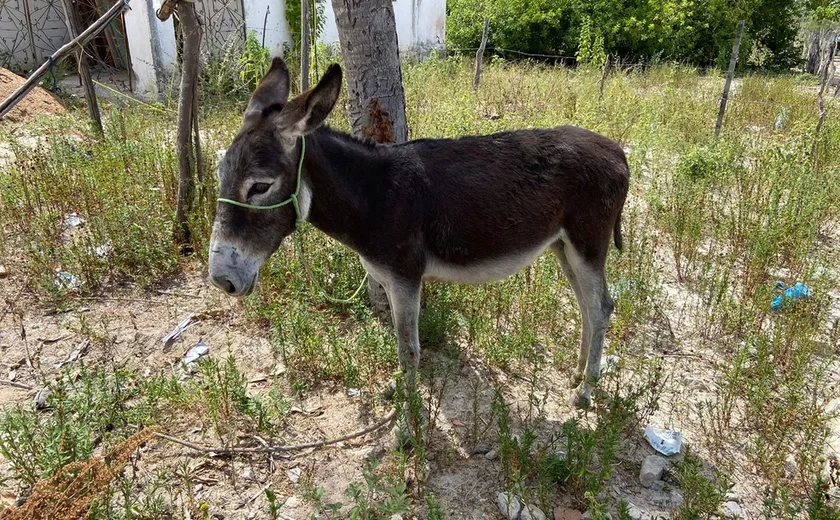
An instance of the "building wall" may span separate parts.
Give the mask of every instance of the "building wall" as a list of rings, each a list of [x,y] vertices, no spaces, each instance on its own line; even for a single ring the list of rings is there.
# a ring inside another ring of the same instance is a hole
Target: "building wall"
[[[398,40],[401,52],[410,52],[426,50],[432,47],[444,46],[445,37],[446,0],[395,0],[394,9]],[[320,40],[328,44],[338,44],[339,38],[332,4],[330,0],[326,0],[325,11],[326,20],[324,32]]]
[[[160,8],[161,0],[143,0],[132,3],[132,9],[125,12],[125,26],[134,77],[134,93],[148,99],[157,99],[161,93],[164,83],[174,70],[176,62],[176,48],[174,26],[172,18],[163,23],[156,17],[156,11]]]
[[[245,22],[247,31],[254,31],[258,40],[263,41],[263,27],[265,22],[265,47],[270,49],[272,56],[282,55],[285,46],[291,39],[289,25],[286,19],[284,2],[280,0],[244,0]],[[268,9],[268,17],[266,18],[266,9]]]

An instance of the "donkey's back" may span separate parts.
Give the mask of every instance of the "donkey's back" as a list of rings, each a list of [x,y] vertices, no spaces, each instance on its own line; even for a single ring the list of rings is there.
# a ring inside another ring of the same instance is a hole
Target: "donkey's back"
[[[483,281],[506,276],[530,263],[536,255],[561,239],[571,241],[585,259],[601,264],[604,260],[612,238],[620,248],[620,215],[629,187],[629,171],[623,150],[616,142],[585,129],[565,126],[549,129],[522,130],[452,140],[444,139],[417,140],[397,147],[405,159],[404,175],[415,177],[399,182],[404,187],[411,186],[412,202],[422,214],[422,237],[430,265],[427,274],[431,277],[461,281]],[[474,276],[450,272],[471,266]]]

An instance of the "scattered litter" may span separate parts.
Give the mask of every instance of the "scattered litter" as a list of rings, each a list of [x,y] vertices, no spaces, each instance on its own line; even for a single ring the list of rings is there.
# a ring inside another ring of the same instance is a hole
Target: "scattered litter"
[[[241,474],[241,478],[247,481],[253,481],[255,478],[254,473],[251,467],[247,467]]]
[[[85,219],[80,216],[77,213],[73,212],[66,215],[62,222],[62,226],[66,229],[79,227],[85,223]]]
[[[800,282],[798,282],[793,286],[785,289],[785,285],[781,282],[777,282],[777,289],[784,289],[783,293],[774,297],[771,303],[771,309],[776,312],[782,309],[788,301],[794,301],[808,298],[812,295],[812,291],[807,286]]]
[[[164,348],[169,349],[176,339],[185,331],[197,323],[192,321],[195,316],[195,313],[190,313],[185,319],[178,323],[176,327],[160,340],[165,344]]]
[[[347,391],[347,395],[350,397],[360,397],[362,393],[362,390],[354,388],[348,388]]]
[[[777,117],[775,121],[774,128],[777,131],[781,130],[787,122],[788,116],[788,110],[785,106],[782,110]]]
[[[202,340],[199,343],[187,351],[182,360],[183,365],[189,365],[209,353],[209,347]]]
[[[744,129],[756,132],[760,132],[763,128],[761,126],[753,125],[748,125],[744,127],[746,128]]]
[[[301,468],[293,468],[286,471],[287,475],[289,479],[293,484],[297,484],[299,482],[302,472]]]
[[[108,256],[113,249],[112,241],[108,240],[107,242],[94,248],[94,253],[97,258],[104,258]]]
[[[81,285],[81,281],[74,275],[68,272],[60,270],[56,272],[54,283],[59,289],[64,289],[72,291],[78,289]]]
[[[645,428],[644,437],[657,452],[667,456],[677,454],[681,451],[682,440],[681,433],[676,431],[660,429],[652,425],[650,425]]]
[[[0,264],[0,279],[5,278],[8,276],[8,271],[6,267],[4,265]]]
[[[69,353],[65,360],[55,363],[54,366],[55,369],[59,369],[66,365],[74,362],[80,359],[86,352],[88,348],[89,344],[86,342],[81,345]]]
[[[464,422],[460,419],[458,418],[454,418],[450,421],[453,426],[458,427],[464,427],[466,426]]]
[[[610,372],[615,369],[618,365],[620,361],[620,357],[616,355],[608,355],[601,358],[600,373],[605,374]]]
[[[226,149],[221,149],[216,151],[216,156],[217,164],[223,160],[225,156],[226,152]]]
[[[612,293],[614,298],[617,299],[621,297],[622,293],[629,292],[633,290],[636,286],[635,282],[631,280],[622,279],[615,282],[610,285],[610,290]]]
[[[34,398],[34,405],[36,410],[46,410],[49,406],[48,400],[50,396],[51,392],[48,388],[44,387],[39,389],[36,394]]]

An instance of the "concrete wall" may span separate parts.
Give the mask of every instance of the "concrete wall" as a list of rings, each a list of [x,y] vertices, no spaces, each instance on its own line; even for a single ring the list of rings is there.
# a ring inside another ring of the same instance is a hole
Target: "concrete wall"
[[[432,47],[443,46],[445,37],[446,0],[397,0],[393,3],[397,30],[398,40],[401,52],[421,51]],[[330,44],[337,44],[339,40],[338,32],[331,0],[326,0],[325,11],[326,22],[321,41]]]
[[[244,6],[246,27],[247,31],[254,31],[258,40],[263,41],[263,26],[265,22],[265,47],[270,49],[272,56],[282,55],[285,45],[291,41],[289,26],[285,14],[285,3],[281,0],[243,0]],[[268,7],[269,13],[266,20],[266,11]]]
[[[176,62],[176,50],[174,26],[171,18],[165,22],[158,20],[155,13],[160,6],[162,0],[142,0],[131,4],[132,9],[125,12],[125,24],[134,80],[134,94],[149,99],[158,99],[165,82],[173,72]]]

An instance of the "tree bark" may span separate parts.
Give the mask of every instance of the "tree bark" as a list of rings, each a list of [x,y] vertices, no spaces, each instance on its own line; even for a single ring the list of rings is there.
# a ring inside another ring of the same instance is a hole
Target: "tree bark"
[[[404,91],[402,83],[398,42],[392,0],[332,0],[345,66],[351,127],[355,135],[372,138],[378,142],[405,142],[408,138]],[[389,306],[385,290],[377,281],[368,277],[368,296],[376,314],[386,321],[390,317]]]
[[[309,88],[310,56],[310,27],[309,0],[301,0],[301,28],[300,41],[301,77],[300,82],[301,88],[301,92],[306,92]]]
[[[332,0],[346,71],[350,120],[354,134],[373,136],[388,135],[387,131],[371,127],[380,123],[378,115],[385,111],[392,126],[393,140],[398,143],[405,142],[409,138],[405,112],[405,99],[402,81],[395,19],[392,0]]]
[[[180,87],[177,129],[177,148],[179,160],[179,178],[176,211],[177,234],[180,241],[186,242],[190,241],[189,219],[194,193],[193,159],[191,142],[193,123],[194,98],[197,91],[197,86],[201,32],[193,1],[183,1],[177,3],[177,11],[183,34],[183,51],[182,74]]]

